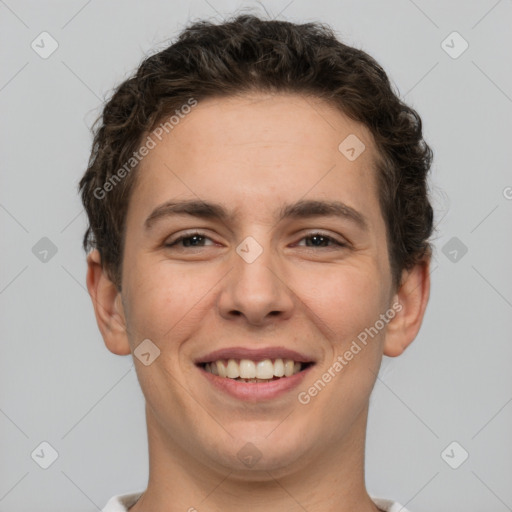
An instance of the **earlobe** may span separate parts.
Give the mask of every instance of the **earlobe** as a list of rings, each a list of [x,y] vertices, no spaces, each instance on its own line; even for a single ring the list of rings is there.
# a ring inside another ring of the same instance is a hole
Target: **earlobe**
[[[403,352],[417,336],[423,320],[430,293],[430,256],[418,263],[411,269],[403,272],[401,285],[393,300],[393,304],[398,304],[400,306],[393,308],[398,311],[394,318],[388,323],[384,345],[384,355],[391,357],[395,357],[403,353]]]
[[[107,274],[106,270],[101,266],[101,258],[99,252],[95,249],[88,254],[87,259],[87,287],[92,300],[98,326],[107,347],[112,353],[119,355],[127,355],[131,353],[126,328],[126,321],[119,291]]]

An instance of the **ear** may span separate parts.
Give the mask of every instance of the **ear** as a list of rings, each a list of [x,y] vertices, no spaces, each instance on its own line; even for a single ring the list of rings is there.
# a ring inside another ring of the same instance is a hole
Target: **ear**
[[[101,258],[98,250],[92,250],[87,257],[87,287],[92,300],[98,326],[107,347],[112,353],[119,355],[127,355],[131,353],[127,334],[126,321],[120,293],[115,285],[109,278],[107,273],[101,264]]]
[[[391,357],[395,357],[401,354],[415,338],[421,326],[428,301],[430,292],[430,253],[422,262],[417,263],[411,270],[402,272],[402,277],[401,284],[392,302],[393,308],[396,312],[395,317],[387,324],[386,335],[384,345],[384,355]]]

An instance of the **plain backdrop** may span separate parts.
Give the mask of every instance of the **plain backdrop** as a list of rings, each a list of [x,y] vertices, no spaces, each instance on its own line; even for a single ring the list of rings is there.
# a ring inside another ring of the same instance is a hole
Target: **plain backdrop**
[[[148,54],[163,48],[189,21],[201,18],[220,20],[241,8],[252,7],[254,12],[295,22],[320,21],[330,23],[343,41],[369,52],[384,67],[401,96],[422,115],[425,137],[435,152],[431,181],[436,226],[431,298],[420,335],[400,358],[385,358],[371,400],[366,459],[368,488],[371,495],[396,499],[413,512],[467,512],[512,510],[512,371],[512,176],[511,167],[512,103],[512,2],[508,0],[445,1],[405,0],[376,1],[290,0],[256,2],[219,0],[167,1],[40,1],[0,0],[0,105],[1,109],[0,270],[1,351],[0,364],[0,512],[80,512],[100,510],[112,495],[145,489],[148,473],[144,403],[130,356],[114,356],[104,347],[85,286],[86,263],[80,243],[87,223],[77,192],[77,184],[86,167],[92,139],[89,129],[114,86],[127,77]],[[46,470],[43,465],[58,457]]]

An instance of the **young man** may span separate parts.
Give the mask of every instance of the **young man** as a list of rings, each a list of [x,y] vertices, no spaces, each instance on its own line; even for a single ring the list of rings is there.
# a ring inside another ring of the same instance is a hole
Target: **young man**
[[[113,354],[132,355],[146,404],[150,467],[147,490],[111,498],[104,512],[261,511],[355,512],[406,511],[398,503],[368,496],[364,479],[364,451],[369,399],[383,355],[398,356],[413,341],[420,327],[429,296],[430,237],[433,217],[426,181],[433,153],[423,140],[420,117],[396,97],[382,68],[368,54],[340,43],[326,26],[262,20],[246,14],[219,25],[202,22],[188,27],[174,44],[143,62],[133,77],[121,84],[104,109],[88,168],[79,186],[91,225],[84,238],[88,266],[87,283],[105,345]]]

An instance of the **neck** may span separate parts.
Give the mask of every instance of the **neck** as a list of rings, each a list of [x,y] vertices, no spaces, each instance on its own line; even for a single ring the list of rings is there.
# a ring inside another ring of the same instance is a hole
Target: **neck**
[[[249,480],[241,476],[236,469],[225,468],[222,472],[201,460],[197,460],[165,434],[151,412],[146,407],[150,466],[148,488],[137,503],[131,508],[129,512],[198,512],[232,512],[249,509],[253,512],[343,512],[375,512],[379,510],[367,494],[364,482],[364,447],[368,408],[366,407],[355,421],[349,433],[333,447],[324,453],[307,454],[293,467],[285,467],[271,471],[261,470]]]

